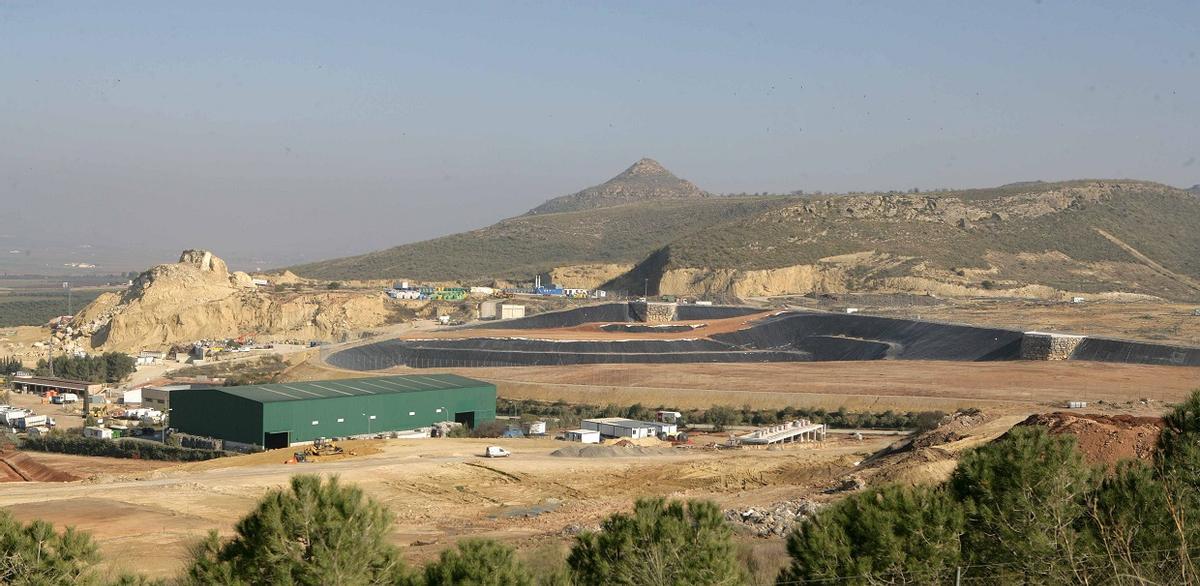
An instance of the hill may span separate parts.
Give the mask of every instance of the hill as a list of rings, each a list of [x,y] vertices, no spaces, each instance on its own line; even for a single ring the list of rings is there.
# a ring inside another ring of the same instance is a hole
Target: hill
[[[481,229],[405,245],[367,254],[291,267],[300,276],[326,279],[401,278],[430,281],[485,281],[493,279],[524,278],[566,266],[590,265],[574,271],[605,275],[618,265],[622,271],[645,258],[651,252],[693,232],[739,218],[748,217],[787,203],[784,197],[713,197],[686,180],[676,177],[654,160],[643,158],[604,184],[550,200],[523,215]],[[580,283],[590,282],[586,276],[580,276]]]
[[[952,295],[1062,297],[1067,292],[1101,293],[1121,292],[1187,299],[1200,297],[1200,230],[1200,201],[1184,191],[1148,181],[1086,181],[1020,183],[998,188],[926,194],[866,194],[803,200],[724,224],[719,231],[695,232],[656,251],[627,275],[608,284],[615,288],[630,288],[647,280],[660,285],[659,293],[747,296],[856,290],[900,291]]]
[[[495,279],[530,279],[534,273],[551,273],[568,285],[640,292],[648,281],[657,293],[724,298],[853,291],[905,292],[949,296],[1068,298],[1073,295],[1150,296],[1186,300],[1200,299],[1200,230],[1200,200],[1192,191],[1136,180],[1023,181],[994,188],[924,193],[861,193],[820,197],[793,196],[713,197],[645,158],[605,184],[551,200],[528,213],[482,229],[406,245],[364,255],[292,267],[298,275],[327,279],[407,278],[416,280],[480,282]]]
[[[397,317],[394,307],[378,289],[370,292],[330,291],[300,291],[276,292],[257,287],[246,273],[228,271],[225,262],[208,251],[188,250],[183,252],[178,263],[160,265],[141,273],[125,291],[103,293],[79,312],[69,327],[58,332],[64,347],[126,351],[146,349],[163,349],[204,339],[222,339],[242,336],[302,339],[341,340],[351,332],[388,323]]]
[[[710,196],[689,181],[678,178],[656,161],[648,158],[643,158],[618,175],[600,185],[587,188],[576,193],[551,199],[530,211],[530,215],[593,209],[653,200],[696,199]]]

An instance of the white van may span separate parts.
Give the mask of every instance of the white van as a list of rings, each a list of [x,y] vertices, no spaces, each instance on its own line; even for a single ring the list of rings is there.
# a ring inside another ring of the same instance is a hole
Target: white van
[[[503,448],[499,446],[488,446],[485,451],[484,457],[493,458],[508,457],[510,454],[510,452]]]

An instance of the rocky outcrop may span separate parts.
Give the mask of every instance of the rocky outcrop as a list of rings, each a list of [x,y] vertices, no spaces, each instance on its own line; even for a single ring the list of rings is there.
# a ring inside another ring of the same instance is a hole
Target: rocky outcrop
[[[753,270],[686,268],[670,269],[664,272],[659,283],[660,294],[711,297],[726,297],[731,296],[743,299],[776,295],[844,292],[848,290],[848,276],[846,271],[839,266],[818,264],[814,265],[799,265],[775,269]]]
[[[347,337],[352,331],[384,324],[392,318],[393,313],[384,294],[334,291],[275,293],[255,288],[246,273],[230,274],[224,262],[209,251],[189,250],[182,254],[178,263],[157,266],[143,273],[120,295],[106,293],[84,308],[74,322],[75,335],[87,339],[92,348],[124,351],[167,347],[200,339],[219,339],[249,335],[257,337],[283,336],[310,339],[338,340]]]
[[[627,272],[633,268],[633,264],[583,264],[558,267],[550,271],[550,281],[562,287],[568,288],[595,289]]]

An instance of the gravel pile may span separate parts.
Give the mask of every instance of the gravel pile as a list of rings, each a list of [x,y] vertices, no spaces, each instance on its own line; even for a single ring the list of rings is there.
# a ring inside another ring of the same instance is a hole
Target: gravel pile
[[[725,519],[733,525],[743,528],[758,537],[769,537],[786,536],[805,519],[814,515],[820,507],[818,503],[805,499],[801,499],[793,501],[784,501],[762,508],[733,509],[725,511]]]

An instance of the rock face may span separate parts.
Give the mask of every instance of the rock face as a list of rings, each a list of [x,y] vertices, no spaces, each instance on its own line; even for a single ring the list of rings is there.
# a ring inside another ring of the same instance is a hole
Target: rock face
[[[248,275],[239,272],[230,274],[223,260],[208,251],[188,250],[182,254],[178,263],[157,266],[143,273],[122,294],[104,293],[77,315],[78,335],[88,337],[91,348],[125,351],[168,347],[201,339],[285,335],[292,337],[332,340],[341,339],[354,330],[382,325],[392,316],[385,295],[326,291],[302,293],[275,294],[255,288]]]
[[[643,158],[617,176],[602,184],[588,188],[573,194],[552,199],[530,211],[530,215],[600,208],[651,200],[704,198],[709,195],[690,182],[676,177],[655,160]]]
[[[557,267],[550,272],[550,281],[562,287],[571,288],[593,289],[601,287],[605,283],[627,272],[633,268],[633,264],[585,264]]]

